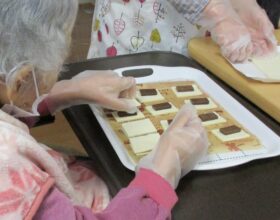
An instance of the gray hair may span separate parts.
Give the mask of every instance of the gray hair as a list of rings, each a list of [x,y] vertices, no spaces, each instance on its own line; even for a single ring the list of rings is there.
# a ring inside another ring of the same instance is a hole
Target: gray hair
[[[37,69],[43,72],[59,72],[68,53],[70,42],[72,29],[74,24],[78,8],[78,0],[0,0],[0,73],[7,73],[13,68],[22,62],[28,61]]]

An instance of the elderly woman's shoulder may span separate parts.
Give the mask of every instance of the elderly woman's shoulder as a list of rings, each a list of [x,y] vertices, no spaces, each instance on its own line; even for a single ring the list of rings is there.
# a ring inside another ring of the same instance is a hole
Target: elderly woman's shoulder
[[[0,128],[5,126],[14,127],[14,129],[19,129],[27,133],[29,133],[29,130],[27,126],[23,123],[17,119],[11,116],[0,109],[0,122],[2,125],[1,124]]]
[[[53,186],[54,182],[52,177],[38,166],[35,160],[29,157],[28,153],[25,154],[22,150],[36,144],[35,140],[30,135],[26,126],[16,119],[0,110],[0,173],[1,177],[0,186],[0,198],[7,198],[1,201],[0,212],[0,219],[30,219],[30,216],[33,216],[36,209],[35,201],[40,198]]]

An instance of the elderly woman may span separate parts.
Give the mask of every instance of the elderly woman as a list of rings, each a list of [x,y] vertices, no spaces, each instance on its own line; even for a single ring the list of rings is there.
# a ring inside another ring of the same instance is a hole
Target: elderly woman
[[[72,159],[62,155],[37,142],[29,133],[28,127],[16,118],[22,119],[30,125],[33,123],[25,119],[42,114],[52,113],[69,105],[93,102],[107,108],[126,111],[135,111],[135,107],[129,99],[135,95],[135,80],[131,78],[122,78],[110,71],[87,71],[70,80],[56,81],[69,47],[71,33],[77,11],[77,0],[1,0],[0,5],[0,108],[0,173],[1,177],[0,186],[0,219],[44,219],[70,219],[169,219],[171,210],[177,200],[174,190],[177,186],[180,179],[191,170],[207,149],[207,139],[206,134],[194,109],[187,105],[181,109],[166,132],[161,137],[153,152],[143,158],[139,163],[136,176],[128,186],[120,191],[108,205],[109,196],[105,184],[93,173]]]

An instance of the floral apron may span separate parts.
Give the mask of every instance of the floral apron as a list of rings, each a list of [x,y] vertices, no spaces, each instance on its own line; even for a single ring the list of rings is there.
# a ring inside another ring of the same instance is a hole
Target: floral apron
[[[158,50],[161,51],[170,51],[182,54],[187,56],[187,42],[193,37],[198,35],[198,28],[190,23],[170,5],[167,1],[157,0],[96,0],[92,29],[91,46],[88,54],[88,58],[101,57],[109,57],[118,55],[135,53]]]

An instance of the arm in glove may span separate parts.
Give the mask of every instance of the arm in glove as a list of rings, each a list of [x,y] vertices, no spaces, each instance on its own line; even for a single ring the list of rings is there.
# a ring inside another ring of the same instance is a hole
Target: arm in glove
[[[70,80],[66,80],[56,83],[44,101],[47,106],[49,111],[52,113],[70,106],[81,104],[88,104],[92,103],[97,104],[103,107],[110,109],[122,111],[135,112],[136,108],[135,104],[131,100],[135,95],[136,89],[136,85],[134,77],[121,77],[112,71],[85,71]]]
[[[252,52],[252,46],[251,37],[249,32],[246,27],[242,22],[237,14],[233,9],[229,0],[211,0],[205,8],[197,22],[200,25],[211,32],[212,39],[220,46],[222,54],[226,57],[233,62],[240,62],[244,61],[251,56]]]
[[[182,107],[169,127],[161,137],[157,145],[151,153],[141,159],[138,165],[138,168],[144,168],[152,170],[164,178],[170,183],[172,187],[176,188],[181,177],[182,177],[192,170],[197,163],[207,151],[208,143],[207,135],[194,108],[191,104],[187,104]]]
[[[268,55],[276,51],[277,41],[274,35],[274,28],[268,17],[266,13],[258,4],[255,0],[231,0],[232,5],[237,12],[239,16],[249,31],[250,32],[253,45],[253,56],[261,56]]]

